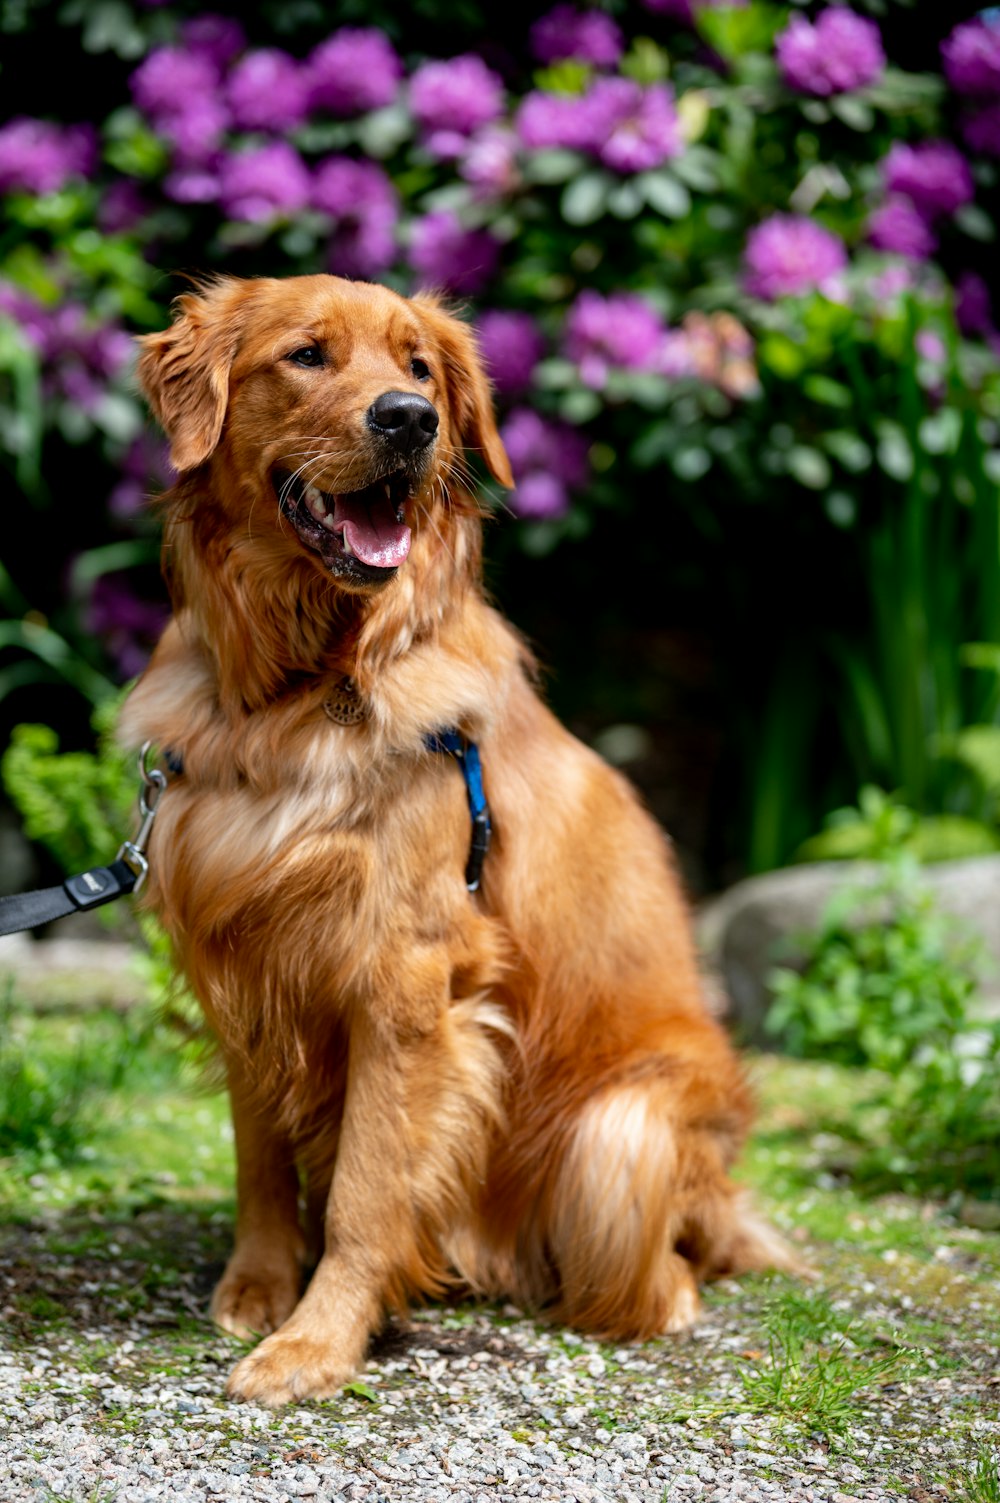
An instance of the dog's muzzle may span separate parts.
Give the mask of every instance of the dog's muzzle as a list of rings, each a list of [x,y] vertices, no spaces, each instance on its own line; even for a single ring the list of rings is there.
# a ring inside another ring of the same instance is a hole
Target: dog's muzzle
[[[379,396],[368,409],[367,420],[370,429],[402,456],[411,455],[428,446],[435,438],[439,425],[439,415],[430,401],[416,393],[389,391]]]

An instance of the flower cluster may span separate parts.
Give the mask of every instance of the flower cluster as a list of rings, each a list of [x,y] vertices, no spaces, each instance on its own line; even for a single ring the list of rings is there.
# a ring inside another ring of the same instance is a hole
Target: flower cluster
[[[598,77],[583,95],[575,96],[538,91],[528,95],[518,111],[516,126],[521,142],[530,149],[569,148],[589,155],[622,174],[650,170],[681,154],[684,145],[672,90],[664,84],[645,86],[625,77]]]
[[[525,518],[546,519],[559,517],[569,509],[571,491],[585,487],[588,477],[588,444],[580,433],[566,424],[548,421],[532,408],[518,407],[512,410],[501,427],[501,436],[512,465],[516,487],[508,502],[513,512]]]
[[[842,288],[841,275],[847,265],[846,247],[840,237],[806,216],[775,214],[750,231],[744,251],[745,285],[749,293],[768,301],[817,289],[829,296],[838,297]]]
[[[786,29],[777,37],[775,47],[779,68],[786,83],[798,92],[818,97],[825,97],[856,90],[874,82],[884,71],[886,60],[878,27],[843,5],[824,9],[812,23],[802,16],[793,16]]]
[[[610,17],[599,11],[577,12],[571,4],[560,4],[533,24],[529,36],[530,47],[535,57],[545,64],[552,64],[567,59],[573,59],[599,67],[610,67],[617,63],[624,49],[621,31]]]
[[[968,105],[963,128],[966,141],[973,150],[1000,158],[1000,19],[995,12],[983,15],[955,27],[941,48],[945,74],[953,89],[965,98]]]
[[[934,227],[938,221],[951,217],[974,196],[974,184],[970,168],[962,154],[952,143],[942,140],[928,140],[912,146],[902,142],[895,143],[881,165],[883,185],[887,196],[868,219],[868,238],[877,248],[923,261],[935,252],[937,242]]]
[[[734,398],[749,396],[758,386],[752,335],[732,314],[719,313],[708,315],[693,311],[685,315],[678,327],[668,327],[656,310],[641,296],[623,293],[605,297],[587,290],[579,295],[566,316],[565,353],[578,367],[581,380],[593,389],[603,389],[612,370],[645,372],[673,380],[689,378],[714,386]]]
[[[0,192],[20,191],[35,194],[48,194],[61,189],[71,178],[84,177],[92,171],[96,158],[96,140],[94,130],[88,125],[60,126],[41,120],[21,117],[12,120],[0,129]]]
[[[153,49],[131,77],[134,103],[171,147],[172,161],[163,188],[178,203],[216,203],[229,220],[263,224],[311,209],[331,220],[328,265],[341,274],[378,276],[395,260],[398,211],[396,193],[384,172],[373,162],[334,157],[309,167],[287,136],[313,114],[350,118],[393,102],[404,77],[402,63],[382,32],[371,28],[341,27],[301,62],[276,47],[247,51],[238,22],[218,17],[201,17],[185,25],[180,44]]]
[[[488,310],[476,321],[479,348],[494,389],[499,397],[508,399],[520,396],[530,387],[534,372],[544,352],[544,340],[535,322],[529,314],[517,311]]]
[[[50,306],[10,283],[0,282],[0,314],[16,325],[25,344],[36,353],[41,372],[43,391],[49,398],[68,402],[88,413],[94,412],[106,391],[108,382],[123,375],[132,362],[133,340],[116,324],[96,322],[81,303],[69,299]]]

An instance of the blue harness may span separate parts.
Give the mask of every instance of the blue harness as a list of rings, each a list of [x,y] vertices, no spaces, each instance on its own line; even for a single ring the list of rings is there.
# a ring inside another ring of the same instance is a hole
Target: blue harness
[[[473,893],[479,888],[483,864],[490,845],[491,824],[488,804],[484,793],[481,761],[478,746],[457,730],[444,730],[425,736],[425,745],[429,751],[447,754],[454,758],[462,774],[465,785],[472,825],[470,848],[465,873],[466,886]]]

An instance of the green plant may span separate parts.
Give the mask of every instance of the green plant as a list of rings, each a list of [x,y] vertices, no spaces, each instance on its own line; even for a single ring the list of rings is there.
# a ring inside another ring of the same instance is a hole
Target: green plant
[[[99,1131],[103,1099],[119,1089],[146,1048],[156,1024],[146,1012],[125,1016],[107,1011],[88,1016],[86,1029],[69,1022],[57,1032],[37,1028],[31,1014],[17,1007],[10,984],[0,1002],[0,1156],[19,1155],[31,1168],[49,1168],[74,1162]]]
[[[46,847],[67,872],[109,862],[130,829],[138,781],[131,762],[112,745],[110,734],[120,695],[95,710],[93,725],[100,745],[100,752],[59,752],[59,737],[51,727],[41,724],[16,726],[0,766],[4,788],[23,819],[26,835]]]
[[[943,1046],[968,1028],[967,1007],[976,990],[978,950],[974,941],[957,933],[921,880],[920,865],[907,846],[916,822],[911,812],[885,799],[876,809],[869,790],[866,802],[871,821],[873,866],[862,878],[844,883],[829,902],[816,934],[801,939],[806,951],[803,968],[777,967],[769,977],[774,997],[765,1025],[790,1053],[897,1073],[930,1047]]]
[[[893,1181],[948,1192],[958,1188],[993,1195],[1000,1170],[1000,1024],[976,1021],[969,1010],[976,992],[980,947],[941,912],[921,878],[919,864],[908,847],[916,822],[911,812],[869,791],[865,804],[879,862],[860,879],[845,883],[830,901],[817,932],[800,938],[802,968],[778,967],[770,975],[774,999],[765,1024],[791,1053],[881,1071],[874,1098],[886,1111],[887,1139],[864,1147],[855,1166],[858,1174],[876,1181]]]
[[[789,1420],[804,1430],[840,1436],[857,1416],[855,1397],[862,1390],[901,1377],[909,1361],[906,1353],[895,1350],[877,1357],[861,1351],[852,1338],[851,1324],[839,1325],[827,1303],[794,1293],[774,1300],[765,1308],[765,1327],[768,1339],[767,1360],[739,1370],[747,1401],[757,1411]]]
[[[995,1453],[986,1445],[982,1445],[979,1449],[975,1462],[964,1482],[961,1498],[967,1503],[1000,1503],[1000,1467]]]

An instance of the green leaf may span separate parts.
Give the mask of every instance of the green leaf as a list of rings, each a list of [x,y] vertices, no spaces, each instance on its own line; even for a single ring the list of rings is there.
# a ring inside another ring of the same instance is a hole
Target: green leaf
[[[975,725],[963,728],[954,739],[952,754],[974,772],[988,794],[1000,791],[1000,727],[991,725]]]
[[[809,488],[818,490],[823,489],[831,482],[831,471],[829,463],[820,450],[806,445],[794,445],[787,455],[786,462],[788,472],[801,484]]]
[[[356,131],[358,142],[365,154],[378,158],[384,158],[391,155],[411,137],[413,127],[411,118],[402,104],[392,104],[364,116],[358,123]]]
[[[636,184],[629,181],[625,181],[614,188],[608,197],[607,206],[610,213],[621,219],[628,219],[635,218],[641,211],[643,207],[643,198]]]
[[[767,368],[783,379],[793,379],[800,374],[806,363],[806,356],[801,346],[785,335],[774,333],[765,337],[758,347],[758,364]]]
[[[975,240],[986,243],[992,242],[996,237],[996,229],[992,218],[978,205],[969,203],[964,205],[955,212],[954,220],[958,228]]]
[[[598,415],[603,405],[602,399],[598,393],[585,387],[578,387],[567,392],[559,404],[559,413],[564,420],[574,425],[579,425],[590,421]]]
[[[935,413],[921,421],[918,432],[920,444],[926,453],[937,455],[952,454],[957,451],[962,429],[962,417],[957,409],[949,407],[943,407]]]
[[[684,218],[690,211],[691,205],[690,193],[677,177],[665,169],[638,174],[634,184],[652,209],[665,217],[676,219]]]
[[[609,197],[616,185],[614,180],[609,174],[599,171],[589,171],[582,174],[567,186],[562,195],[560,207],[562,216],[567,223],[578,226],[593,223],[607,211]]]
[[[844,94],[831,98],[830,107],[832,114],[852,129],[859,131],[870,131],[875,123],[874,109],[867,100],[855,94]]]
[[[673,163],[672,170],[675,175],[694,190],[708,193],[716,191],[720,185],[721,176],[725,166],[725,159],[718,153],[709,147],[698,144],[689,146]]]
[[[344,1384],[341,1390],[344,1394],[364,1399],[369,1402],[375,1404],[380,1402],[379,1396],[374,1389],[362,1381],[357,1379]]]
[[[661,82],[669,76],[670,68],[669,54],[651,38],[647,36],[640,36],[635,38],[629,50],[619,63],[619,71],[624,75],[631,78],[644,85],[650,85]]]
[[[580,172],[584,164],[584,160],[579,153],[569,150],[549,149],[532,153],[527,157],[522,170],[526,182],[542,185],[553,185],[566,182]]]
[[[910,441],[904,430],[897,424],[885,421],[880,424],[877,451],[878,463],[885,473],[897,481],[904,482],[911,478],[914,470],[914,457]]]
[[[832,430],[822,435],[821,442],[834,459],[852,474],[861,473],[870,467],[873,458],[871,448],[859,435],[852,431],[846,430]]]

